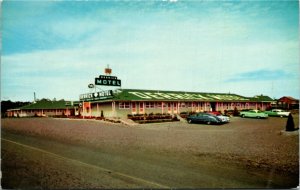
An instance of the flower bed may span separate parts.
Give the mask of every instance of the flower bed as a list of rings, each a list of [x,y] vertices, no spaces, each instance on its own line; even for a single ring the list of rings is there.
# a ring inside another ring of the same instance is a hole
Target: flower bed
[[[128,119],[130,119],[138,123],[148,123],[161,122],[178,121],[179,121],[177,117],[169,114],[165,114],[157,113],[155,114],[151,113],[149,114],[137,114],[131,115],[133,114],[128,114]]]

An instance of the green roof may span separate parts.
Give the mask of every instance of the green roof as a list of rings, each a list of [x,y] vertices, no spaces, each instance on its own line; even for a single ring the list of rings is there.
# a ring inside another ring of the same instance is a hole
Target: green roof
[[[224,102],[225,101],[261,101],[261,99],[253,98],[246,97],[235,94],[227,93],[207,93],[195,92],[173,91],[169,91],[151,90],[129,89],[119,89],[121,90],[117,90],[114,94],[113,100],[134,101],[146,100],[153,101],[172,101],[176,100],[199,101],[216,101],[216,102],[220,101]],[[273,101],[270,97],[266,96],[264,96],[265,101]]]
[[[274,100],[268,96],[260,95],[259,96],[255,96],[249,99],[253,100],[251,101],[262,102],[273,102]]]
[[[66,105],[70,102],[68,101],[67,101],[62,100],[58,101],[42,100],[36,102],[19,108],[20,109],[24,110],[25,109],[63,109],[70,108],[73,106],[68,106]]]

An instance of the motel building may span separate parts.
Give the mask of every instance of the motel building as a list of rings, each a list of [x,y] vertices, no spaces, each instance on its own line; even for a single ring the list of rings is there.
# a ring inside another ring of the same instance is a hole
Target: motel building
[[[115,118],[127,118],[128,115],[141,114],[151,114],[149,113],[158,114],[179,114],[182,112],[194,112],[217,111],[224,113],[225,110],[234,110],[236,107],[238,110],[249,109],[257,109],[264,110],[268,107],[270,107],[273,101],[270,97],[261,95],[249,98],[250,97],[244,97],[236,94],[214,93],[187,92],[179,91],[165,91],[151,90],[129,89],[119,89],[114,91],[111,90],[100,92],[84,94],[80,95],[80,102],[79,109],[82,116],[89,117],[99,117],[101,116]]]
[[[17,109],[11,109],[7,111],[7,117],[47,116],[79,117],[88,118],[98,117],[113,118],[126,118],[130,115],[141,114],[165,114],[176,115],[185,112],[194,112],[217,111],[223,112],[230,110],[257,109],[264,110],[269,107],[274,100],[267,96],[262,95],[253,97],[246,97],[235,94],[227,93],[207,93],[195,92],[173,91],[150,90],[132,89],[121,89],[121,80],[114,76],[110,76],[111,70],[108,66],[105,70],[105,75],[101,75],[95,79],[95,84],[89,84],[88,87],[95,92],[91,93],[81,94],[79,97],[79,101],[52,101],[44,99],[22,107]],[[110,86],[118,87],[120,89],[112,90],[102,90],[97,93],[95,85]]]
[[[100,117],[113,118],[127,118],[128,115],[143,114],[171,114],[169,115],[179,114],[183,112],[194,112],[217,111],[224,113],[225,110],[234,110],[236,107],[238,110],[249,109],[257,109],[264,110],[271,105],[273,101],[270,97],[261,95],[253,97],[246,97],[235,94],[223,93],[206,93],[194,92],[172,91],[144,90],[136,89],[118,89],[84,94],[80,95],[80,101],[56,101],[44,100],[35,102],[17,109],[9,109],[6,116],[11,117],[45,116],[48,117],[55,116],[73,117],[80,116],[86,118]]]

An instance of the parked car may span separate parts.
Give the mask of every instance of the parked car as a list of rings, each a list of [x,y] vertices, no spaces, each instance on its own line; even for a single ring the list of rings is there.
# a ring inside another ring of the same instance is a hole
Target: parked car
[[[206,112],[209,114],[216,116],[221,119],[224,123],[226,123],[230,122],[230,117],[223,115],[219,112],[217,111],[214,111],[210,112]]]
[[[257,118],[268,118],[268,114],[265,113],[259,110],[251,110],[247,111],[244,111],[240,112],[240,116],[242,117]]]
[[[191,115],[187,117],[187,122],[190,123],[204,123],[209,125],[212,124],[222,124],[224,123],[221,119],[216,116],[209,114],[203,113],[199,113],[195,115]]]
[[[280,109],[273,109],[269,111],[265,111],[266,114],[268,114],[268,116],[281,117],[288,117],[290,113],[291,112],[284,111]]]

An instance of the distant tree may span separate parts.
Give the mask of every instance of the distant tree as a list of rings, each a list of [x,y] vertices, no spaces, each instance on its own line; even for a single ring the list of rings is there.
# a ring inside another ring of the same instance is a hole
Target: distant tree
[[[38,101],[50,101],[52,100],[45,98],[43,98]]]
[[[26,105],[30,104],[30,102],[20,102],[22,101],[12,102],[11,100],[7,100],[5,101],[1,101],[1,115],[4,116],[5,116],[5,112],[9,109],[14,109],[19,108]]]

